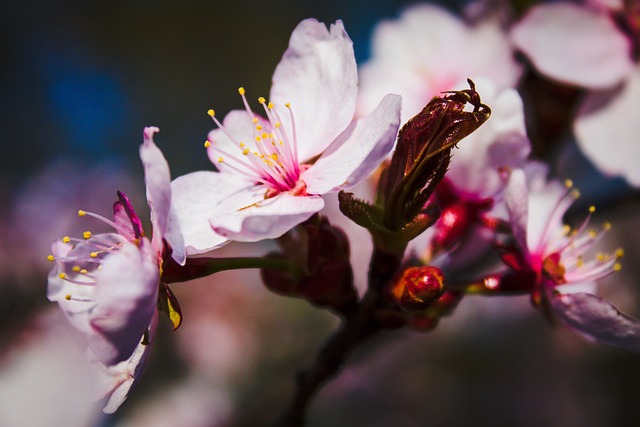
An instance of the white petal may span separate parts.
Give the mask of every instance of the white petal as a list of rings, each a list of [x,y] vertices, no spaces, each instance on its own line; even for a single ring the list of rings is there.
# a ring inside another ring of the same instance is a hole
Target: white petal
[[[90,322],[94,329],[94,333],[89,335],[89,346],[98,360],[107,365],[113,365],[130,357],[150,323],[156,309],[159,276],[158,259],[149,241],[143,237],[139,246],[134,243],[125,244],[118,252],[105,257],[101,269],[96,274],[95,307],[89,316]]]
[[[529,57],[535,67],[542,73],[561,82],[596,89],[611,87],[623,80],[633,68],[630,42],[618,29],[608,14],[577,5],[561,2],[535,6],[513,29],[511,35],[516,46]]]
[[[622,313],[611,303],[594,295],[585,293],[555,295],[551,300],[554,313],[568,325],[589,340],[635,352],[640,352],[640,322]]]
[[[257,202],[242,209],[213,217],[210,222],[216,231],[232,240],[250,242],[279,237],[295,226],[309,218],[324,207],[324,200],[319,196],[293,196],[288,193],[282,193],[275,197]]]
[[[209,223],[209,219],[223,212],[231,211],[246,206],[244,203],[251,204],[254,200],[247,202],[245,190],[256,188],[252,185],[247,188],[247,183],[232,173],[199,171],[176,178],[171,184],[173,196],[173,206],[175,210],[175,218],[183,234],[186,250],[189,255],[204,253],[228,243],[228,239],[214,231]],[[256,196],[259,200],[262,196]]]
[[[154,133],[160,130],[156,127],[146,127],[144,130],[144,140],[139,150],[140,156],[144,169],[146,188],[146,194],[147,200],[150,210],[153,229],[153,238],[152,242],[156,252],[161,253],[162,249],[162,239],[166,231],[171,203],[170,175],[169,166],[163,154],[155,144],[153,140]]]
[[[342,135],[331,145],[314,165],[304,172],[301,178],[307,185],[307,191],[311,194],[323,194],[345,188],[352,187],[370,175],[381,163],[393,148],[399,126],[401,106],[401,96],[389,94],[383,98],[378,107],[369,115],[359,120]]]
[[[338,21],[327,30],[326,25],[313,19],[308,19],[301,22],[292,33],[288,48],[274,73],[270,100],[279,108],[290,101],[294,116],[298,145],[299,160],[304,161],[322,152],[351,122],[355,109],[357,90],[357,72],[352,43],[345,31],[342,22]],[[291,126],[288,113],[281,116],[284,129],[290,130]]]
[[[579,110],[574,126],[574,130],[580,147],[588,158],[604,173],[608,175],[621,175],[633,186],[640,187],[640,146],[638,139],[640,132],[640,122],[637,118],[637,107],[640,96],[640,68],[636,68],[624,85],[621,89],[604,92],[594,92],[587,95]]]

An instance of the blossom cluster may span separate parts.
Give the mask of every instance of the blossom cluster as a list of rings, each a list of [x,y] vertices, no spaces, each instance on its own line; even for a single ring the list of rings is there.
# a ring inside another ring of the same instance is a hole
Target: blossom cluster
[[[557,320],[591,341],[640,352],[640,323],[618,311],[614,305],[596,295],[595,282],[621,269],[622,248],[608,253],[591,253],[612,225],[605,223],[599,231],[590,228],[592,206],[577,227],[564,224],[564,217],[579,194],[572,182],[550,177],[548,166],[533,159],[525,118],[525,104],[517,88],[526,65],[560,83],[578,86],[588,91],[575,117],[574,131],[582,148],[605,173],[623,175],[631,185],[639,184],[633,155],[627,153],[638,122],[620,119],[635,97],[633,39],[614,19],[621,10],[593,4],[555,3],[535,7],[508,26],[493,13],[479,14],[473,26],[437,6],[414,6],[397,20],[381,23],[374,35],[373,58],[358,70],[352,44],[340,20],[328,26],[313,19],[303,20],[292,33],[288,47],[274,73],[269,97],[252,101],[242,86],[238,90],[243,109],[231,111],[221,120],[213,109],[207,111],[215,126],[203,144],[213,167],[171,179],[168,162],[153,140],[159,128],[145,127],[140,150],[152,229],[147,233],[129,198],[118,190],[112,218],[80,209],[78,215],[106,223],[114,232],[60,238],[53,243],[48,260],[55,264],[48,278],[48,299],[57,302],[69,321],[85,337],[87,358],[98,376],[96,398],[105,400],[104,412],[116,412],[143,371],[163,312],[176,330],[182,322],[182,311],[169,285],[230,269],[260,268],[265,286],[274,293],[301,298],[337,313],[344,325],[319,353],[318,365],[301,374],[297,391],[308,399],[353,347],[381,330],[405,327],[430,331],[468,295],[529,295],[535,308],[553,321]],[[278,248],[261,257],[215,258],[215,250],[231,242],[254,242],[274,239]],[[374,252],[367,266],[350,262],[368,243],[351,239],[349,227],[362,227],[370,233]],[[301,423],[306,401],[289,409],[284,419],[294,425]],[[357,292],[354,275],[368,268],[368,278],[363,295]],[[581,20],[579,33],[564,25],[567,19]],[[337,194],[339,212],[329,206]],[[603,141],[622,145],[612,150]],[[522,53],[531,64],[517,61]],[[343,231],[333,223],[348,224]]]

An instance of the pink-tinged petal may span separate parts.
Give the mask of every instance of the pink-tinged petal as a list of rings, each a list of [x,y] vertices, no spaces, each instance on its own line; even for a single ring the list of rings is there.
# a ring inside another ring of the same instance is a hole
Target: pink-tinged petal
[[[630,42],[617,27],[609,15],[583,6],[560,2],[535,6],[513,29],[511,35],[515,44],[532,62],[535,67],[542,73],[561,82],[593,89],[599,89],[611,87],[621,82],[633,68]]]
[[[228,243],[229,239],[215,232],[209,223],[209,219],[219,213],[241,208],[258,200],[264,196],[264,188],[261,195],[246,195],[245,190],[256,188],[252,185],[248,186],[247,182],[230,173],[223,173],[202,171],[192,173],[179,177],[172,182],[173,206],[175,210],[175,219],[182,232],[187,254],[191,255],[195,254],[204,253]]]
[[[160,130],[156,127],[146,127],[144,130],[144,139],[139,151],[144,170],[147,202],[150,209],[151,221],[153,228],[152,244],[157,253],[161,253],[163,244],[162,240],[165,236],[171,203],[170,173],[169,166],[164,156],[153,140],[154,133]]]
[[[225,236],[231,240],[251,242],[280,237],[289,230],[310,217],[324,207],[324,200],[319,196],[294,196],[288,193],[282,193],[272,198],[259,201],[242,209],[212,217],[210,223],[216,232]]]
[[[157,311],[153,317],[147,334],[138,345],[129,359],[121,362],[114,366],[106,367],[96,360],[92,361],[97,373],[97,392],[99,397],[107,399],[103,412],[109,414],[114,413],[124,402],[128,396],[128,394],[140,377],[143,371],[150,353],[152,343],[156,332],[158,320]]]
[[[394,145],[400,122],[401,96],[389,94],[385,96],[376,109],[369,115],[357,121],[331,145],[314,165],[304,172],[301,178],[307,185],[307,192],[311,194],[323,194],[345,188],[352,187],[370,175],[388,155]]]
[[[117,191],[117,195],[119,200],[114,203],[113,207],[115,222],[118,226],[117,230],[120,235],[126,238],[130,241],[139,238],[144,235],[144,232],[141,220],[134,210],[133,206],[127,196],[123,192]]]
[[[357,90],[357,72],[352,43],[344,29],[342,22],[338,21],[327,30],[326,25],[311,18],[301,22],[292,33],[288,48],[274,73],[270,99],[278,108],[290,102],[295,121],[298,145],[299,160],[304,161],[322,152],[351,122],[355,109]],[[288,132],[291,128],[289,114],[281,114],[283,126]]]
[[[529,248],[527,241],[527,230],[529,215],[529,193],[524,172],[520,169],[512,170],[507,186],[505,196],[505,204],[509,215],[509,219],[514,237],[517,243],[525,257],[530,257]]]
[[[130,357],[139,342],[140,338],[147,329],[156,309],[159,275],[158,259],[149,241],[143,237],[138,245],[134,243],[125,244],[119,251],[106,257],[102,263],[102,267],[96,274],[95,307],[89,315],[89,319],[94,331],[89,337],[89,347],[99,361],[107,365],[113,365]]]
[[[563,322],[589,340],[635,352],[640,352],[640,321],[623,314],[611,303],[594,295],[585,293],[555,295],[551,299],[551,304],[554,312]]]
[[[172,258],[180,265],[185,265],[187,254],[184,238],[182,233],[174,206],[171,207],[168,220],[167,229],[165,233],[165,238],[172,250]]]
[[[640,133],[640,122],[637,118],[637,105],[640,98],[640,68],[636,68],[622,88],[617,90],[602,92],[594,92],[587,95],[580,108],[574,125],[574,129],[579,145],[587,157],[604,173],[608,175],[621,175],[633,186],[640,187],[640,144],[638,140]]]

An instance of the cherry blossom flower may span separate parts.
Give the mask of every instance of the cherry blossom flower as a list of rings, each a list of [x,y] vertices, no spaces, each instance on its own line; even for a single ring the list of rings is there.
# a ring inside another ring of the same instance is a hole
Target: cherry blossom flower
[[[474,25],[469,24],[439,6],[423,4],[407,8],[396,21],[384,21],[376,27],[373,37],[371,59],[360,68],[361,88],[358,101],[358,113],[363,114],[372,110],[382,95],[389,92],[400,94],[403,98],[402,123],[419,112],[431,99],[442,92],[465,87],[467,77],[477,83],[483,78],[489,80],[500,91],[515,84],[520,74],[520,68],[513,58],[511,45],[497,19],[484,19]]]
[[[596,281],[620,269],[619,259],[623,256],[621,248],[613,254],[597,254],[593,259],[587,260],[586,255],[603,234],[588,228],[589,217],[575,229],[563,224],[562,217],[577,196],[569,181],[565,186],[554,180],[535,191],[530,192],[527,187],[525,173],[521,170],[514,170],[511,174],[505,200],[516,245],[504,247],[503,259],[514,271],[498,279],[494,277],[484,280],[487,288],[512,286],[521,289],[530,288],[533,302],[547,313],[560,319],[570,327],[588,339],[594,341],[634,351],[640,351],[640,322],[621,313],[609,302],[592,294]],[[604,232],[610,228],[610,224],[605,223]]]
[[[144,168],[148,202],[154,233],[150,241],[145,235],[140,220],[126,196],[118,191],[118,200],[114,205],[114,221],[92,212],[78,211],[79,217],[90,216],[110,225],[116,232],[96,234],[86,231],[81,238],[64,237],[54,242],[49,260],[55,263],[48,280],[48,299],[57,302],[71,323],[87,337],[89,358],[110,377],[110,386],[104,386],[104,394],[110,398],[104,412],[113,412],[124,400],[131,385],[143,368],[155,331],[160,275],[164,255],[170,248],[174,260],[183,265],[185,260],[182,238],[171,219],[171,200],[169,167],[164,157],[153,141],[153,134],[159,130],[150,126],[144,130],[144,142],[140,148],[140,154]],[[169,292],[163,284],[163,291]]]
[[[172,183],[176,211],[189,253],[202,253],[225,243],[226,239],[252,241],[278,237],[323,208],[324,202],[321,195],[353,186],[373,172],[393,147],[400,120],[400,96],[387,94],[370,115],[353,122],[357,92],[357,73],[352,43],[339,20],[328,28],[313,18],[301,22],[293,32],[288,48],[274,73],[270,100],[259,98],[264,118],[252,111],[243,88],[238,89],[246,109],[230,112],[220,123],[212,110],[208,111],[218,128],[210,132],[206,146],[210,158],[221,172],[197,172],[180,177]]]
[[[635,138],[640,130],[640,124],[634,117],[637,100],[640,95],[640,66],[632,57],[634,47],[631,36],[623,31],[613,15],[619,12],[621,4],[593,1],[586,4],[578,4],[562,2],[536,5],[512,29],[511,36],[517,48],[525,54],[539,72],[558,82],[578,86],[588,90],[587,96],[580,103],[574,123],[574,132],[580,147],[589,159],[606,175],[622,175],[631,185],[640,186],[640,171],[637,167],[637,161],[640,157],[640,147]],[[632,14],[627,15],[623,12],[617,21],[629,19],[630,31],[639,31],[631,25]]]

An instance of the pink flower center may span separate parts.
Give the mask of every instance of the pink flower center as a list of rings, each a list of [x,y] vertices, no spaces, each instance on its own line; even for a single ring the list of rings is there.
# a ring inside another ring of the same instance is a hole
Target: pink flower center
[[[257,99],[263,107],[266,116],[266,120],[252,112],[246,99],[244,88],[238,88],[247,113],[252,119],[252,141],[239,141],[230,133],[216,117],[213,109],[208,112],[218,127],[235,146],[233,150],[228,150],[222,147],[214,141],[206,141],[204,146],[216,153],[217,159],[222,168],[227,168],[255,182],[263,184],[267,187],[265,198],[272,197],[282,192],[291,192],[297,195],[306,195],[306,186],[300,179],[301,173],[306,169],[306,165],[301,165],[298,159],[296,130],[293,112],[289,103],[285,104],[289,114],[290,129],[286,129],[279,113],[272,102],[268,102],[262,97]]]

